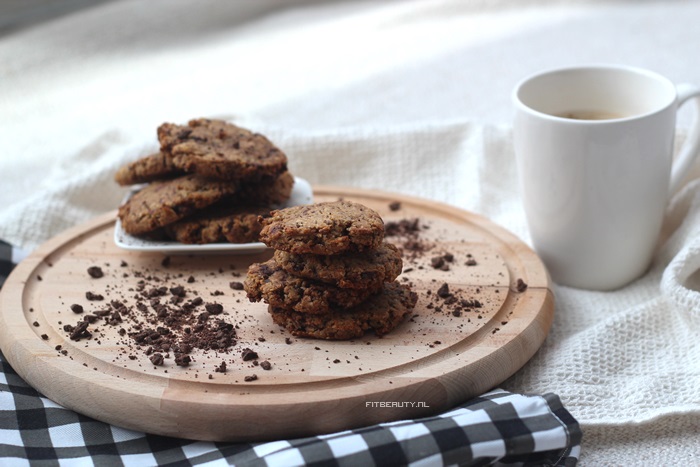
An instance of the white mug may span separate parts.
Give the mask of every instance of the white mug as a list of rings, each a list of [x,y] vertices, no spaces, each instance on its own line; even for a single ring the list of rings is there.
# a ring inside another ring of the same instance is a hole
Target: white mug
[[[553,280],[560,284],[584,289],[611,290],[625,285],[642,275],[647,269],[653,256],[670,194],[676,190],[696,157],[700,146],[700,119],[696,117],[689,135],[674,163],[673,148],[678,107],[691,98],[700,96],[700,88],[686,84],[676,86],[668,79],[651,71],[619,65],[593,65],[552,70],[536,74],[521,81],[512,92],[515,109],[514,144],[525,212],[534,248],[547,267]],[[700,99],[695,99],[696,111],[700,112]]]

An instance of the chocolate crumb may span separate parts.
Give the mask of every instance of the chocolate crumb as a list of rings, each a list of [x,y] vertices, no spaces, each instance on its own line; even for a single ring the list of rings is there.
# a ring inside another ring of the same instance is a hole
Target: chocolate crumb
[[[41,337],[44,340],[48,340],[49,338],[50,337],[46,334],[42,334]]]
[[[175,361],[176,365],[184,367],[188,366],[191,362],[192,361],[190,356],[185,354],[177,354],[175,357]]]
[[[212,315],[217,315],[222,313],[223,311],[223,305],[216,303],[207,303],[206,305],[205,303],[205,308],[208,313]]]
[[[443,283],[437,291],[436,294],[441,298],[446,298],[450,296],[451,294],[449,290],[449,287],[447,283]]]
[[[289,345],[292,344],[293,341],[288,337],[285,338],[285,343]]]
[[[70,307],[71,311],[72,311],[77,314],[83,313],[84,310],[82,306],[78,304],[72,304]]]
[[[70,339],[75,341],[79,341],[83,338],[87,338],[91,337],[91,333],[87,330],[90,323],[87,321],[82,321],[75,326],[72,330],[70,334]]]
[[[222,361],[218,367],[216,367],[214,371],[220,373],[226,373],[227,367],[225,361]]]
[[[160,366],[164,364],[164,358],[162,354],[160,353],[153,353],[149,358],[152,364],[158,366]]]
[[[258,358],[258,354],[254,351],[249,348],[245,348],[241,353],[243,361],[248,361],[253,360]]]
[[[253,374],[253,375],[243,377],[245,382],[250,382],[254,381],[258,379],[257,375]]]
[[[169,267],[171,262],[171,260],[170,256],[165,256],[161,262],[161,265],[164,267]]]
[[[36,321],[35,321],[31,324],[35,327],[39,327],[41,325]]]
[[[244,285],[242,282],[236,281],[234,281],[229,283],[229,285],[231,289],[236,290],[242,290],[244,289]]]
[[[442,256],[439,256],[431,258],[431,266],[436,269],[442,268],[444,266],[445,262],[443,257]]]
[[[520,293],[524,292],[527,288],[528,286],[523,280],[519,278],[517,281],[516,286],[516,291]]]
[[[398,211],[400,208],[401,210],[401,203],[397,201],[396,201],[389,203],[389,209],[392,211]]]
[[[476,266],[477,264],[476,260],[472,258],[470,258],[466,261],[465,265],[470,266]]]
[[[92,266],[87,269],[88,274],[93,278],[100,278],[104,276],[104,274],[102,270],[99,266]]]
[[[264,370],[271,370],[272,365],[271,364],[269,361],[266,360],[262,362],[261,361],[260,365],[263,369]]]
[[[94,293],[89,291],[85,294],[87,300],[92,301],[99,301],[104,300],[104,299],[103,295]]]

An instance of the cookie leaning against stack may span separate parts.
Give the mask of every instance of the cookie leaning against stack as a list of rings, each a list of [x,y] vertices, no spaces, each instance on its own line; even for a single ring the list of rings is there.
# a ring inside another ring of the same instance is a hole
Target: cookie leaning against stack
[[[183,126],[166,122],[157,129],[160,152],[142,158],[120,168],[115,175],[115,181],[121,185],[148,183],[120,207],[118,215],[125,231],[133,235],[162,235],[183,243],[204,243],[223,242],[240,243],[256,241],[262,227],[258,219],[270,212],[272,205],[281,203],[290,198],[295,178],[287,171],[287,159],[284,153],[276,147],[264,136],[220,120],[196,119]]]
[[[377,213],[363,205],[348,201],[337,201],[289,208],[272,212],[270,216],[260,220],[263,226],[259,239],[275,250],[273,258],[266,262],[250,265],[244,285],[250,301],[266,301],[274,322],[290,331],[294,336],[339,340],[356,338],[371,330],[381,337],[400,324],[415,306],[417,295],[407,286],[399,284],[396,280],[402,270],[401,252],[391,244],[384,242],[384,223]]]

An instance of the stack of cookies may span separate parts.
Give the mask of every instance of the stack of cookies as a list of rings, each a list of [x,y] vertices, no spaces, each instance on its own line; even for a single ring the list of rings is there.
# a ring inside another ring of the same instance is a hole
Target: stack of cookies
[[[137,160],[119,169],[115,176],[115,181],[121,185],[147,184],[119,208],[118,214],[123,230],[132,235],[153,238],[167,238],[184,243],[211,243],[220,242],[243,243],[257,241],[261,228],[259,217],[269,214],[272,205],[282,203],[290,197],[294,182],[293,176],[287,172],[287,156],[264,136],[220,120],[196,119],[185,125],[166,123],[158,128],[159,152]]]
[[[394,246],[384,241],[384,225],[380,215],[363,205],[348,201],[338,201],[294,207],[273,211],[269,217],[261,219],[262,227],[260,240],[275,250],[273,258],[266,262],[251,264],[244,285],[249,299],[254,302],[262,300],[269,305],[268,309],[275,323],[285,328],[295,336],[339,340],[356,338],[371,330],[380,337],[399,325],[415,306],[417,297],[408,286],[399,284],[396,280],[402,270],[401,252]]]

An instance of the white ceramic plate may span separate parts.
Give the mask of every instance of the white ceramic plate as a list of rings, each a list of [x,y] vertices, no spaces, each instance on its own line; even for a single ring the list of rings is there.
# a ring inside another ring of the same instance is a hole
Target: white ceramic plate
[[[117,246],[126,250],[148,252],[160,252],[170,254],[181,254],[204,253],[223,252],[231,254],[244,254],[253,253],[265,250],[267,246],[260,242],[239,244],[225,243],[205,244],[201,245],[195,244],[184,244],[172,241],[153,241],[133,236],[125,232],[122,227],[119,219],[117,219],[114,234],[114,241]],[[278,207],[280,208],[313,203],[313,193],[310,184],[302,178],[295,177],[295,183],[289,200]],[[127,194],[122,204],[140,189],[136,187]]]

